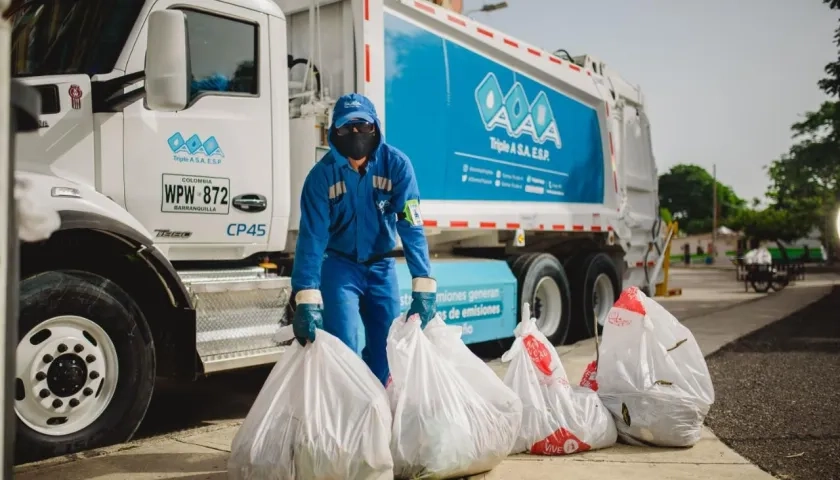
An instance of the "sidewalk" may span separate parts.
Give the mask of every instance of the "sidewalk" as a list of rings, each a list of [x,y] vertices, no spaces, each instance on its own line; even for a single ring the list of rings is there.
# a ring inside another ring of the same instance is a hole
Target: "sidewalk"
[[[706,429],[700,443],[689,449],[659,449],[618,445],[607,449],[565,457],[513,456],[490,472],[472,478],[484,480],[507,480],[517,478],[527,480],[557,479],[561,471],[563,477],[579,480],[608,478],[689,480],[703,478],[753,480],[773,478],[728,448]],[[144,479],[220,480],[226,478],[226,463],[231,442],[241,421],[168,435],[162,438],[149,439],[17,467],[15,478],[22,480],[49,478],[53,480],[101,480]],[[771,296],[740,304],[723,311],[687,319],[684,323],[692,330],[705,355],[709,355],[729,342],[799,310],[827,294],[834,283],[840,283],[840,277],[833,276],[800,283]],[[579,379],[586,365],[594,359],[594,339],[557,349],[571,380]],[[502,376],[507,366],[496,360],[488,364]]]

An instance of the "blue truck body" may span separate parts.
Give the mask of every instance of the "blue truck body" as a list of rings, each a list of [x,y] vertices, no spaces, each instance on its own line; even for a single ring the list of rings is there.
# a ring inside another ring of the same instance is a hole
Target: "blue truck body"
[[[385,21],[386,138],[412,159],[423,197],[427,200],[460,200],[522,202],[552,202],[598,204],[604,201],[605,160],[598,116],[595,109],[469,48],[386,12]]]
[[[386,140],[407,154],[412,161],[424,200],[465,201],[543,202],[599,204],[604,202],[604,155],[598,115],[595,109],[467,47],[385,11]],[[438,310],[449,324],[464,326],[463,340],[469,344],[511,337],[517,322],[517,281],[506,262],[491,260],[433,260],[432,272],[438,282]],[[411,278],[405,263],[398,263],[402,313],[410,304]]]

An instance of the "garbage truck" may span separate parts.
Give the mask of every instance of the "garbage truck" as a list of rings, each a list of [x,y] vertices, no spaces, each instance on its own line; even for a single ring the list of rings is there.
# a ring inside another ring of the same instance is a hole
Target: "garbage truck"
[[[272,336],[292,315],[290,280],[300,215],[299,196],[307,172],[328,150],[327,134],[336,97],[354,90],[371,98],[382,118],[384,139],[411,157],[422,196],[421,211],[438,286],[437,307],[448,323],[463,326],[463,339],[469,344],[502,345],[511,337],[523,302],[530,302],[541,330],[556,344],[596,333],[622,288],[634,285],[652,292],[661,275],[657,172],[642,91],[595,57],[544,49],[424,0],[78,0],[73,2],[13,1],[6,15],[13,20],[12,74],[41,93],[39,129],[17,136],[18,178],[25,178],[41,202],[58,213],[61,225],[48,240],[21,244],[19,338],[16,351],[15,406],[19,460],[52,456],[127,441],[141,424],[158,377],[192,380],[207,375],[273,363],[285,349]],[[403,263],[398,266],[403,309],[409,306],[411,277]],[[388,205],[387,191],[375,200]]]

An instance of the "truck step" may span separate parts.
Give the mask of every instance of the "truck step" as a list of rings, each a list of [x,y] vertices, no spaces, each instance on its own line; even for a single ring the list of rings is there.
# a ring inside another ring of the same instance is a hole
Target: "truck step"
[[[247,269],[178,272],[191,293],[196,311],[196,347],[206,373],[260,365],[275,362],[284,348],[272,339],[278,329],[291,321],[286,314],[291,292],[290,278],[273,275],[258,267]]]

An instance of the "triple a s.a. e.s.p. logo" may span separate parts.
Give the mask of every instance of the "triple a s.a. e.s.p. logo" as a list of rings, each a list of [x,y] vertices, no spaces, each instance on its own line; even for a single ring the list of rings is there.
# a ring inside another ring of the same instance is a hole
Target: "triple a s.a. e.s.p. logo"
[[[193,134],[187,138],[180,132],[176,132],[167,139],[167,143],[173,155],[173,160],[180,163],[190,163],[216,165],[220,164],[225,156],[215,136],[211,136],[203,140],[198,134]]]
[[[509,137],[517,139],[527,135],[535,143],[541,145],[547,144],[552,145],[558,149],[562,146],[559,130],[548,97],[544,91],[540,91],[531,103],[522,84],[516,81],[506,93],[504,93],[496,76],[492,73],[488,73],[475,90],[475,97],[481,119],[488,132],[497,129],[504,129]]]

